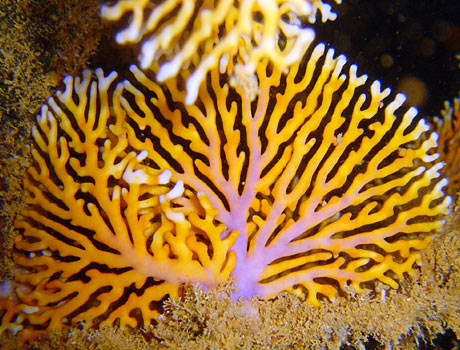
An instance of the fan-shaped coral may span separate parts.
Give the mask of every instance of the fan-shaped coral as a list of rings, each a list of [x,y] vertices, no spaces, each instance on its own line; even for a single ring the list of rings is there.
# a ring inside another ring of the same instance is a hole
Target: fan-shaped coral
[[[415,118],[416,110],[412,108],[397,118],[394,113],[403,103],[403,96],[399,95],[383,110],[383,101],[390,93],[389,88],[381,91],[378,81],[371,85],[370,96],[356,94],[366,81],[366,76],[357,77],[355,65],[350,66],[348,79],[342,72],[345,62],[344,56],[333,58],[333,49],[324,54],[324,45],[318,45],[305,64],[294,65],[286,76],[266,61],[258,66],[257,75],[260,82],[260,94],[255,103],[239,96],[221,81],[222,76],[212,71],[208,86],[200,90],[198,101],[192,106],[181,106],[183,95],[171,82],[166,91],[133,66],[134,80],[125,83],[129,98],[122,96],[122,107],[127,111],[128,141],[135,149],[149,152],[147,158],[160,168],[172,170],[174,181],[182,180],[196,191],[204,192],[218,211],[217,217],[231,230],[237,230],[241,233],[232,249],[238,258],[233,273],[241,295],[271,297],[286,289],[294,289],[305,292],[312,303],[317,303],[318,293],[334,298],[337,286],[350,283],[359,291],[361,283],[378,279],[396,288],[395,278],[400,278],[420,259],[417,251],[427,246],[430,237],[423,233],[440,228],[442,224],[439,215],[446,212],[450,199],[440,202],[447,180],[437,181],[442,164],[430,165],[438,156],[427,154],[436,144],[436,133],[418,146],[414,143],[428,128],[425,122]]]
[[[331,6],[319,0],[297,0],[293,1],[277,0],[264,1],[246,0],[236,3],[230,0],[212,1],[168,0],[153,4],[148,0],[121,0],[110,6],[102,6],[101,15],[106,19],[117,20],[129,13],[131,17],[128,27],[117,34],[116,39],[118,43],[135,43],[142,41],[140,64],[142,68],[152,67],[157,73],[157,80],[162,81],[175,76],[182,70],[184,74],[191,74],[187,80],[187,104],[193,103],[198,93],[198,88],[210,70],[217,67],[223,72],[228,69],[229,62],[235,58],[243,67],[245,80],[255,80],[253,74],[257,65],[263,57],[268,57],[281,70],[298,61],[315,36],[313,30],[302,26],[302,17],[314,22],[318,9],[322,14],[322,20],[335,19],[335,15],[331,10]],[[247,94],[254,96],[254,89]],[[339,4],[342,0],[334,0]]]
[[[437,133],[433,133],[421,142],[416,142],[429,128],[412,107],[402,115],[398,111],[404,100],[402,94],[388,102],[389,89],[381,90],[378,81],[366,86],[366,76],[358,76],[356,65],[348,66],[348,76],[343,73],[347,61],[320,43],[286,74],[265,59],[256,68],[260,91],[256,100],[252,101],[229,86],[227,75],[212,70],[194,105],[184,105],[185,94],[171,81],[161,86],[133,65],[127,79],[117,83],[115,72],[105,77],[100,69],[94,78],[85,70],[82,79],[66,77],[64,90],[44,104],[33,132],[35,165],[31,167],[25,184],[29,206],[19,221],[14,257],[19,270],[16,277],[19,304],[26,309],[16,321],[26,318],[26,339],[45,329],[50,329],[79,320],[88,320],[93,324],[118,322],[123,325],[147,324],[156,316],[164,298],[177,295],[180,284],[195,281],[210,287],[232,275],[241,296],[273,297],[284,290],[293,290],[317,305],[323,296],[333,299],[342,287],[350,283],[358,292],[376,279],[396,288],[397,282],[419,262],[421,250],[430,242],[429,232],[441,228],[450,199],[441,192],[448,180],[438,178],[442,163],[434,164]],[[7,322],[15,322],[9,312]]]

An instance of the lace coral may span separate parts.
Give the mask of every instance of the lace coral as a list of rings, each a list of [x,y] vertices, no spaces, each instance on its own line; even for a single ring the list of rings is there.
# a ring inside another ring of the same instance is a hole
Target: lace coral
[[[160,85],[133,65],[126,81],[96,69],[96,78],[85,70],[82,79],[66,77],[65,88],[43,106],[33,134],[36,145],[33,154],[35,162],[26,181],[29,207],[19,221],[14,257],[19,269],[16,279],[19,304],[28,308],[15,321],[9,312],[6,322],[26,325],[23,335],[30,339],[39,331],[86,319],[93,325],[117,323],[133,326],[153,321],[166,297],[177,297],[181,283],[199,282],[206,288],[233,276],[240,296],[270,298],[289,290],[305,296],[314,305],[323,298],[334,299],[340,289],[349,284],[359,291],[378,279],[396,289],[399,280],[420,261],[420,251],[428,245],[431,232],[441,228],[451,200],[441,190],[448,183],[438,175],[443,163],[435,163],[436,132],[422,138],[429,128],[423,119],[417,119],[414,107],[401,115],[398,111],[404,100],[401,94],[388,103],[389,89],[381,90],[379,81],[366,86],[366,76],[358,76],[356,65],[348,65],[348,76],[343,73],[347,60],[320,44],[284,74],[266,58],[257,66],[260,93],[254,102],[228,85],[228,76],[212,70],[194,105],[184,104],[185,95],[172,80]]]
[[[437,135],[433,133],[422,144],[415,143],[429,128],[422,118],[417,121],[415,107],[404,114],[396,117],[395,113],[405,100],[400,94],[383,110],[383,101],[391,94],[389,89],[381,90],[378,81],[371,84],[369,97],[359,92],[366,81],[366,76],[357,76],[357,66],[350,65],[348,79],[342,72],[346,62],[343,55],[333,59],[333,50],[325,51],[324,45],[318,45],[301,63],[293,65],[286,76],[265,60],[257,68],[260,91],[257,101],[251,102],[221,82],[224,76],[212,71],[209,85],[201,89],[196,103],[191,106],[182,106],[183,94],[173,83],[167,83],[168,90],[164,90],[134,66],[132,70],[135,78],[125,83],[128,96],[123,95],[122,104],[127,113],[129,143],[136,149],[148,151],[148,158],[161,168],[171,170],[174,181],[182,180],[197,191],[204,192],[218,211],[217,217],[230,229],[241,232],[232,248],[237,257],[235,268],[232,273],[242,296],[272,297],[284,290],[293,289],[308,296],[310,302],[318,304],[319,293],[333,299],[341,285],[351,284],[360,291],[366,282],[379,280],[393,287],[421,259],[418,251],[426,247],[430,239],[427,233],[441,228],[443,222],[440,215],[446,213],[451,200],[441,190],[447,183],[447,179],[439,180],[441,164],[432,165],[439,155],[427,153],[436,146]]]
[[[318,0],[309,1],[303,0],[288,1],[282,0],[259,1],[253,0],[243,0],[236,6],[232,0],[209,1],[175,0],[163,1],[154,5],[148,0],[119,0],[114,5],[101,7],[101,15],[108,20],[118,20],[128,13],[132,14],[128,27],[117,34],[116,39],[119,43],[136,43],[142,40],[140,63],[142,68],[152,67],[157,73],[157,80],[162,81],[175,76],[181,71],[185,74],[192,73],[187,79],[187,104],[194,103],[200,85],[209,71],[218,66],[222,73],[228,69],[229,62],[235,58],[243,65],[247,75],[252,77],[257,65],[263,57],[268,57],[281,70],[298,61],[312,41],[314,36],[313,30],[301,26],[301,17],[305,17],[314,22],[317,11],[322,12],[322,20],[335,19],[335,14],[331,10],[331,6]],[[342,0],[334,0],[339,4]]]

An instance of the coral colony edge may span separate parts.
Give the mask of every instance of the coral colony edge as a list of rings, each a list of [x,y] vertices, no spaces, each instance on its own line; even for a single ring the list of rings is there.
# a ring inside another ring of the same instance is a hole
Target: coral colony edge
[[[287,38],[286,51],[271,56],[264,54],[271,46],[262,38],[246,41],[228,57],[219,53],[234,46],[231,20],[224,25],[228,38],[211,49],[208,41],[199,42],[210,50],[202,62],[193,62],[194,70],[181,76],[180,69],[191,58],[186,55],[193,47],[174,52],[151,40],[143,44],[143,50],[157,48],[159,57],[171,55],[159,66],[142,51],[140,66],[131,65],[127,71],[84,70],[79,76],[64,78],[63,87],[42,105],[31,133],[33,141],[32,162],[24,182],[26,207],[17,220],[13,256],[16,268],[14,282],[2,282],[0,298],[0,332],[19,333],[23,342],[32,341],[42,333],[82,322],[90,326],[139,327],[156,323],[168,299],[179,300],[184,285],[196,284],[208,291],[229,280],[234,286],[232,298],[272,299],[287,291],[316,306],[333,301],[346,290],[364,292],[383,284],[396,290],[407,274],[413,273],[421,263],[421,252],[429,245],[433,234],[443,228],[452,200],[445,192],[449,182],[442,174],[445,158],[440,159],[439,135],[414,108],[402,108],[405,98],[358,73],[358,68],[323,44],[313,45],[313,32],[279,25],[293,35]],[[313,11],[310,3],[298,1],[301,16]],[[133,40],[133,31],[123,31],[116,40]],[[326,20],[333,16],[323,8]],[[103,11],[102,16],[120,18]]]

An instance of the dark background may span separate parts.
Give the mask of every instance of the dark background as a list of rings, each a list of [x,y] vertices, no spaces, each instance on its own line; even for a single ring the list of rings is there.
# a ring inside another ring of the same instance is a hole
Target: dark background
[[[438,115],[443,106],[443,102],[459,96],[460,86],[460,61],[455,56],[460,53],[460,0],[344,0],[340,6],[333,3],[333,9],[339,15],[335,21],[323,24],[319,21],[314,25],[317,42],[323,42],[336,49],[337,54],[345,54],[349,62],[358,64],[358,74],[368,74],[370,80],[380,80],[383,87],[391,87],[393,91],[402,91],[417,98],[411,102],[417,106],[421,115]]]

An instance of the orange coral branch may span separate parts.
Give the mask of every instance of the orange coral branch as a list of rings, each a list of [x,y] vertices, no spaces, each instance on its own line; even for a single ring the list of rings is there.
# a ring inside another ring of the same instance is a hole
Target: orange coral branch
[[[442,171],[443,175],[447,177],[449,180],[447,191],[450,195],[457,195],[456,192],[460,187],[460,166],[458,160],[460,156],[460,150],[459,146],[460,142],[460,97],[458,97],[453,100],[453,106],[446,100],[444,108],[441,112],[441,116],[433,119],[435,123],[435,128],[434,128],[439,135],[439,145],[436,151],[441,155],[439,160],[446,164]]]
[[[16,275],[16,281],[27,288],[17,290],[20,303],[38,307],[27,318],[31,324],[30,337],[35,334],[34,329],[45,328],[49,330],[77,320],[87,320],[91,323],[105,322],[110,324],[119,318],[122,325],[136,326],[137,322],[131,313],[140,309],[142,322],[150,322],[158,313],[159,307],[151,307],[167,296],[176,297],[179,285],[185,282],[199,282],[209,286],[225,280],[233,268],[235,259],[234,254],[227,252],[236,239],[236,232],[220,237],[225,228],[215,220],[215,213],[205,195],[184,190],[182,181],[170,183],[170,173],[143,166],[146,152],[135,153],[130,150],[125,132],[121,125],[110,125],[112,97],[118,95],[122,86],[112,87],[116,77],[115,72],[105,77],[101,70],[96,70],[97,80],[92,80],[90,71],[84,71],[82,79],[65,78],[66,88],[43,106],[36,127],[31,131],[36,144],[33,154],[36,166],[30,168],[25,184],[30,209],[24,211],[17,225],[21,232],[16,238],[14,260],[23,270]]]

